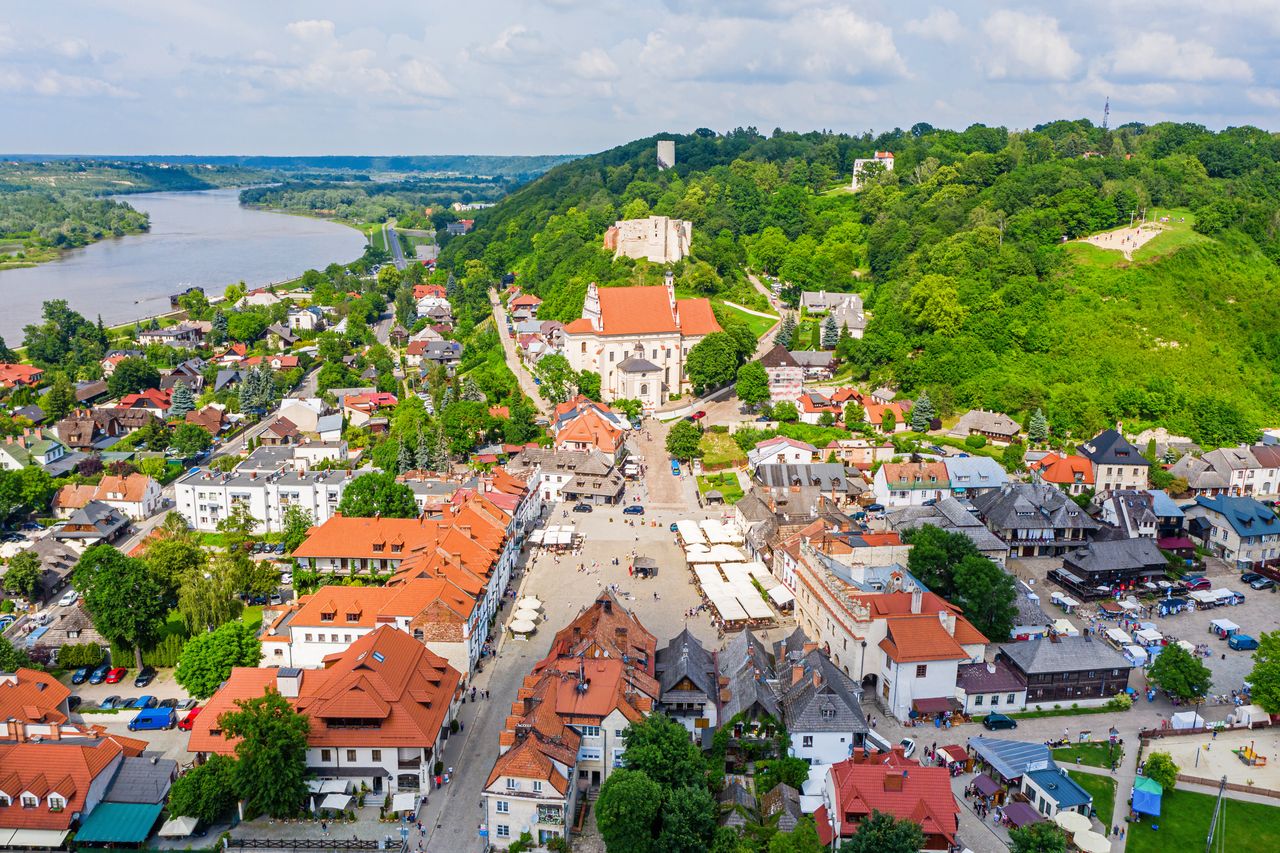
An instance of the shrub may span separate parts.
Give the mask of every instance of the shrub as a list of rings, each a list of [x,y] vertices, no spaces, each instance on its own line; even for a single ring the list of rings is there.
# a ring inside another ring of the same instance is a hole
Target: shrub
[[[1131,697],[1126,693],[1118,693],[1107,702],[1107,708],[1118,711],[1127,711],[1131,709],[1133,703]]]
[[[985,446],[987,442],[986,437],[981,435],[970,435],[964,439],[965,446],[971,449],[979,449]]]
[[[87,666],[92,667],[98,666],[103,660],[103,649],[96,644],[91,643],[63,645],[59,650],[58,659],[59,666],[69,669],[73,669]]]

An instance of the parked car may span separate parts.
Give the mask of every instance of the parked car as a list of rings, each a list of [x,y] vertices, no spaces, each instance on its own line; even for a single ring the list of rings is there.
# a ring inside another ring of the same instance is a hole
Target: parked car
[[[1183,579],[1183,584],[1188,591],[1195,591],[1208,590],[1212,588],[1212,583],[1206,578],[1201,576],[1188,577]]]
[[[179,700],[175,698],[168,698],[159,701],[157,707],[162,708],[167,708],[176,709],[179,702]]]
[[[178,728],[183,731],[191,731],[193,726],[194,722],[202,711],[202,706],[196,706],[187,713],[178,725]]]
[[[706,417],[707,413],[703,410],[699,410],[690,415],[690,420],[698,421]]]
[[[190,698],[187,699],[180,700],[177,706],[178,710],[189,710],[197,706],[197,700]]]
[[[278,543],[273,547],[273,552],[278,555],[283,555],[285,552],[285,547],[283,543]]]
[[[638,504],[627,505],[623,510],[623,514],[628,515],[645,515],[645,510],[643,506]]]
[[[904,738],[899,742],[899,746],[903,749],[903,756],[909,759],[916,749],[916,742],[910,738]]]
[[[1250,583],[1250,587],[1255,590],[1266,590],[1274,588],[1276,585],[1274,580],[1264,577],[1260,577]]]
[[[74,671],[70,682],[74,685],[79,685],[84,683],[90,676],[92,672],[91,667],[82,667]]]
[[[117,695],[112,695],[103,699],[99,704],[99,708],[102,710],[112,710],[116,708],[121,701],[121,697]]]
[[[1241,581],[1247,584],[1251,584],[1255,581],[1265,577],[1257,572],[1245,572],[1240,577]]]
[[[157,700],[155,696],[151,695],[144,695],[132,701],[129,706],[131,709],[142,710],[155,708],[157,704]]]
[[[1256,639],[1249,635],[1237,633],[1231,636],[1228,640],[1228,647],[1234,650],[1255,650],[1259,648],[1259,643]]]
[[[280,591],[277,590],[269,595],[268,601],[269,605],[281,605],[283,602],[283,597]]]
[[[283,572],[281,575],[281,579],[280,581],[282,585],[287,586],[292,585],[292,572]]]
[[[252,595],[245,598],[246,603],[251,606],[260,605],[266,605],[268,602],[268,595]]]
[[[119,683],[124,677],[128,671],[126,667],[116,667],[109,670],[106,674],[105,683],[112,684]]]
[[[92,671],[88,680],[89,684],[95,685],[103,683],[111,671],[110,665],[104,663]]]
[[[874,503],[867,506],[866,509],[867,512],[876,513],[885,511],[885,505],[877,503]]]
[[[79,593],[75,590],[68,590],[59,600],[58,605],[64,607],[73,605],[79,600]]]
[[[578,503],[573,508],[573,512],[580,513],[589,513],[593,511],[592,505],[584,503]]]
[[[673,475],[677,477],[681,476],[681,470],[679,461],[675,459],[671,459],[671,468]]]
[[[155,678],[157,673],[153,666],[147,665],[141,669],[135,678],[134,683],[134,687],[141,688],[148,686]]]
[[[993,731],[1003,729],[1017,729],[1017,721],[1005,715],[997,713],[989,713],[983,720],[983,726],[988,730]]]

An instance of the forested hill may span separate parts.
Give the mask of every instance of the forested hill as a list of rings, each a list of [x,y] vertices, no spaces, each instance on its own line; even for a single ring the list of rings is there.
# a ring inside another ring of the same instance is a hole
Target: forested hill
[[[862,291],[870,316],[865,338],[847,347],[854,379],[893,383],[912,396],[925,389],[944,412],[982,405],[1022,417],[1042,406],[1058,436],[1083,434],[1113,423],[1158,423],[1212,445],[1253,438],[1258,427],[1280,423],[1280,310],[1276,309],[1280,248],[1280,140],[1253,127],[1210,132],[1194,124],[1127,125],[1107,131],[1084,121],[1057,121],[1023,133],[975,125],[959,133],[922,124],[876,137],[774,132],[768,139],[753,130],[648,138],[561,165],[476,217],[476,230],[445,245],[442,261],[456,275],[456,299],[485,313],[484,288],[506,271],[544,299],[543,316],[562,320],[577,317],[588,281],[615,285],[658,278],[645,262],[615,261],[600,247],[603,232],[614,220],[657,213],[694,222],[693,257],[676,268],[681,290],[749,303],[754,293],[743,281],[744,268],[780,276],[793,300],[801,288]],[[1122,225],[1144,210],[1168,228],[1132,257],[1069,240]],[[895,153],[895,170],[871,177],[859,193],[847,191],[853,160],[880,149]],[[656,170],[655,139],[676,139],[677,167]]]

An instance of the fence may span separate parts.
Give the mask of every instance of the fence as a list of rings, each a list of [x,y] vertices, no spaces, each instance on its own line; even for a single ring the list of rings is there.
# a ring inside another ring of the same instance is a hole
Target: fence
[[[382,840],[356,839],[347,840],[335,839],[257,839],[253,838],[231,839],[226,842],[227,849],[284,850],[311,850],[330,851],[374,850],[405,851],[408,842],[389,835]]]
[[[1254,786],[1235,783],[1227,783],[1225,788],[1230,791],[1252,794],[1280,799],[1280,790],[1269,789],[1264,786]],[[1177,779],[1182,782],[1213,788],[1217,788],[1221,784],[1221,780],[1178,774]]]

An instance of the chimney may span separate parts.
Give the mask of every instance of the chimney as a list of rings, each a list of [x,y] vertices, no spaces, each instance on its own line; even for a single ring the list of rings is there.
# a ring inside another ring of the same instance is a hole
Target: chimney
[[[895,772],[890,772],[885,775],[883,789],[886,792],[901,792],[903,789],[903,776]]]
[[[955,630],[956,618],[954,613],[948,610],[944,610],[939,613],[939,618],[941,623],[948,634],[954,636]]]
[[[821,672],[817,669],[815,669],[812,674],[812,678],[813,682],[815,688],[822,686],[822,679]]]
[[[994,662],[987,662],[986,665],[987,672],[990,674],[994,674],[996,671],[996,667]]]
[[[302,670],[295,668],[281,668],[277,670],[276,687],[281,696],[287,698],[298,698],[302,677]]]
[[[923,593],[919,590],[914,590],[911,594],[911,614],[920,614],[922,610],[922,603]]]
[[[803,679],[804,673],[803,666],[797,664],[791,667],[791,683],[792,685],[796,684]]]

